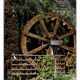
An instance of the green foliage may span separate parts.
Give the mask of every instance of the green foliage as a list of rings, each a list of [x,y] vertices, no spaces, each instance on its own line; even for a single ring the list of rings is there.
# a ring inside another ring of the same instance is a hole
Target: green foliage
[[[69,74],[61,74],[57,75],[57,77],[53,80],[76,80],[76,74],[75,73],[71,74],[73,73]]]
[[[25,13],[23,12],[27,10],[27,8],[32,9],[30,10],[36,14],[42,13],[45,12],[52,12],[54,8],[55,10],[59,8],[59,6],[57,2],[57,0],[26,0],[28,1],[24,0],[24,3],[23,0],[16,0],[13,2],[13,6],[15,10],[20,12],[23,13]]]
[[[64,10],[60,11],[60,13],[62,16],[66,16],[64,17],[72,21],[73,17],[73,13],[69,10],[65,9],[67,10]]]
[[[29,7],[34,9],[34,7],[39,15],[39,13],[48,12],[52,12],[53,9],[58,8],[58,5],[57,0],[29,0],[27,1],[29,6]]]
[[[54,70],[54,58],[51,56],[43,56],[45,57],[41,57],[37,58],[37,62],[39,63],[39,70],[38,71],[39,73],[37,77],[30,80],[45,80],[49,79],[54,80],[72,80],[73,78],[72,77],[76,78],[75,77],[75,75],[69,74],[56,74],[56,75],[55,77]]]
[[[46,12],[57,12],[61,15],[62,15],[71,20],[73,19],[73,12],[72,11],[67,9],[66,7],[66,9],[62,9],[62,6],[61,8],[58,0],[14,0],[13,3],[13,8],[15,12],[17,15],[18,17],[20,13],[21,18],[20,19],[17,17],[19,20],[17,21],[21,20],[20,21],[25,17],[27,16],[28,17],[32,17],[36,15],[37,14],[43,13]],[[26,14],[30,14],[31,15],[26,15]],[[21,21],[20,23],[22,23]]]
[[[70,80],[71,76],[62,74],[63,75],[58,74],[60,75],[56,75],[58,76],[54,79],[57,80]]]
[[[52,56],[45,56],[43,57],[39,57],[37,61],[38,61],[39,65],[39,76],[38,74],[37,79],[42,79],[40,80],[47,79],[53,79],[54,77],[54,61]]]
[[[19,77],[15,76],[10,76],[9,75],[8,80],[19,80]]]

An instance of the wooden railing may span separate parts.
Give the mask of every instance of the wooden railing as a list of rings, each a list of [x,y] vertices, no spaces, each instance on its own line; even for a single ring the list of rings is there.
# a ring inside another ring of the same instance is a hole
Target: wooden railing
[[[32,67],[33,65],[36,66],[39,64],[37,63],[37,65],[33,63],[29,64],[31,63],[27,63],[29,62],[27,61],[30,56],[31,59],[32,57],[34,61],[37,62],[36,60],[37,57],[49,56],[51,55],[28,55],[18,54],[14,54],[14,56],[11,56],[11,75],[22,76],[26,75],[27,76],[37,76],[38,74],[38,67],[34,67],[36,68]],[[64,58],[65,58],[65,55],[56,55],[54,56],[55,64],[55,69],[56,73],[65,73],[66,67],[66,62]],[[14,58],[15,55],[15,60]],[[70,66],[70,65],[69,64],[69,66]],[[72,66],[72,65],[71,64],[71,66]],[[75,66],[75,65],[74,64],[74,66]]]

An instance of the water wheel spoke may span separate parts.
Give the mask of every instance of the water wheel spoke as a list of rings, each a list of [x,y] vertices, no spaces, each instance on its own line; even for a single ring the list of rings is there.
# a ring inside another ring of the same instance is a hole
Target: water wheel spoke
[[[34,54],[40,51],[46,47],[48,46],[48,44],[45,44],[41,45],[41,46],[30,51],[27,53]]]
[[[31,66],[34,68],[38,67],[37,66],[37,63],[31,58],[28,58],[27,62],[30,64],[35,64]]]
[[[27,33],[27,37],[28,36],[39,40],[46,41],[48,40],[46,39],[45,38],[40,36],[33,33],[29,33],[31,32]]]
[[[67,50],[72,52],[76,52],[75,48],[69,47],[64,45],[60,45],[59,47]]]
[[[49,37],[48,33],[50,32],[48,31],[46,26],[43,20],[44,19],[40,19],[39,21],[41,25],[41,26],[45,32],[48,37]]]
[[[61,21],[61,17],[59,16],[56,21],[56,23],[54,27],[54,31],[53,34],[56,35],[60,22]]]
[[[58,38],[58,39],[62,39],[75,33],[77,31],[74,30],[72,30],[59,37]]]

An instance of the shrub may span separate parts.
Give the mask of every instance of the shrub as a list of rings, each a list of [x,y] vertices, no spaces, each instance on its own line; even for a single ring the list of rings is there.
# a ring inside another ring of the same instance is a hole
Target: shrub
[[[37,79],[42,79],[40,80],[47,79],[53,79],[54,77],[54,60],[52,56],[46,56],[42,57],[39,57],[37,60],[39,64],[39,71],[38,69],[39,75],[38,73]]]

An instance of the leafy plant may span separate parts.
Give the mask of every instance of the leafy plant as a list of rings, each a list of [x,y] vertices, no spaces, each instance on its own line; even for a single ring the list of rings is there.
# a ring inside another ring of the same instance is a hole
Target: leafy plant
[[[58,76],[54,79],[57,80],[70,80],[71,77],[68,75],[61,74],[63,75],[58,74],[60,75],[56,75]]]
[[[53,80],[76,80],[76,74],[75,73],[71,74],[73,73],[69,74],[61,74],[57,75],[57,77]]]
[[[75,75],[69,74],[56,74],[56,75],[55,77],[54,70],[54,60],[53,56],[43,56],[45,57],[41,57],[37,58],[37,62],[39,63],[39,67],[38,71],[39,73],[37,77],[30,80],[45,80],[49,79],[54,80],[72,80],[73,78],[72,77],[76,78],[75,77]]]
[[[38,61],[39,65],[39,73],[37,77],[37,79],[42,79],[40,80],[47,79],[53,79],[54,77],[54,60],[52,56],[45,56],[43,57],[39,57],[37,61]]]
[[[9,75],[8,80],[19,80],[19,77],[15,76],[10,76]]]

